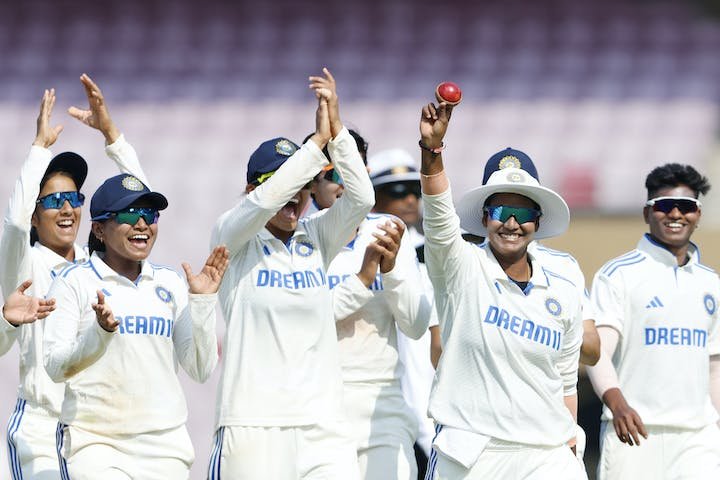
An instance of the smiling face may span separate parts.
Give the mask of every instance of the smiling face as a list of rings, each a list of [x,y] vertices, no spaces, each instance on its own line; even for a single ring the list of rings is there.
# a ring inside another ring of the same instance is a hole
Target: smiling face
[[[74,243],[77,237],[81,215],[81,206],[74,208],[66,201],[60,209],[46,209],[41,205],[37,204],[31,219],[31,224],[36,229],[40,243],[70,261],[74,260]],[[67,192],[78,191],[74,182],[67,174],[59,172],[50,176],[43,186],[39,194],[39,198],[58,192]]]
[[[118,223],[114,216],[102,222],[97,221],[92,223],[92,230],[96,237],[104,243],[105,249],[104,262],[115,271],[122,274],[129,271],[139,273],[139,263],[147,258],[151,251],[158,234],[158,223],[149,224],[141,217],[135,225]],[[130,206],[137,208],[150,207],[145,202],[138,202]]]
[[[645,221],[649,225],[650,235],[657,241],[664,245],[680,259],[684,259],[689,245],[690,239],[699,222],[701,215],[700,208],[695,212],[689,212],[684,214],[677,208],[665,213],[646,206],[643,211]],[[663,197],[689,197],[696,198],[696,192],[684,184],[679,186],[663,188],[653,194],[652,198]]]
[[[487,230],[487,239],[497,259],[502,263],[512,263],[526,255],[528,245],[533,239],[539,224],[539,220],[530,221],[520,224],[513,215],[504,222],[489,218],[487,213],[483,214],[483,224]],[[487,204],[489,206],[506,206],[528,208],[537,208],[536,204],[530,199],[522,195],[510,193],[499,193],[492,196]]]

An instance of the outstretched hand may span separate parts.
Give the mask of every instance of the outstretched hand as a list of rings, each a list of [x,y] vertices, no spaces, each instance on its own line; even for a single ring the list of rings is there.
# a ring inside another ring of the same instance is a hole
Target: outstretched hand
[[[428,148],[439,148],[441,145],[447,130],[453,107],[443,101],[437,108],[432,102],[423,107],[421,116],[420,127],[420,132],[422,141]]]
[[[114,143],[120,135],[120,132],[115,125],[110,115],[103,95],[100,89],[87,74],[83,73],[79,79],[83,85],[88,99],[89,109],[83,109],[73,106],[68,109],[68,112],[72,117],[89,126],[100,131],[104,136],[108,145]]]
[[[97,290],[97,294],[98,302],[91,305],[96,315],[96,319],[101,328],[109,332],[113,332],[117,330],[119,323],[115,318],[109,305],[105,304],[105,295],[101,290]]]
[[[36,137],[32,145],[48,148],[54,144],[63,129],[63,125],[50,126],[50,119],[56,99],[54,88],[49,90],[45,89],[41,102],[40,111],[37,120],[37,124]]]
[[[55,300],[51,299],[47,300],[25,295],[25,291],[31,286],[32,280],[27,280],[8,296],[2,308],[3,317],[12,325],[17,326],[23,324],[32,323],[37,320],[46,318],[55,308]]]
[[[221,282],[229,263],[229,250],[224,246],[218,246],[213,249],[199,274],[194,275],[189,264],[184,262],[182,265],[185,273],[189,287],[190,294],[211,294],[217,292]]]
[[[316,112],[316,132],[311,136],[311,140],[322,150],[327,144],[332,137],[331,129],[329,120],[328,103],[328,99],[331,95],[330,91],[326,89],[320,89],[315,91],[318,99],[318,106]]]
[[[318,99],[323,98],[327,101],[331,138],[336,137],[343,127],[339,114],[339,105],[336,87],[336,82],[333,76],[327,68],[323,66],[323,76],[309,76],[310,86],[308,87],[314,90]]]

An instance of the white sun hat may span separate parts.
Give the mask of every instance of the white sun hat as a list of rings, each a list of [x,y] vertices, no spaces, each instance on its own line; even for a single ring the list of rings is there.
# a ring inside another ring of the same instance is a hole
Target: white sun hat
[[[504,161],[497,161],[495,154],[487,163],[493,162],[499,169],[494,171],[489,177],[484,185],[473,189],[464,194],[458,203],[457,212],[461,222],[461,226],[471,234],[487,237],[487,230],[482,224],[484,204],[491,195],[498,193],[512,193],[522,195],[532,200],[540,206],[542,214],[539,220],[539,227],[535,235],[536,239],[547,238],[557,236],[565,232],[569,225],[570,215],[568,206],[562,197],[551,189],[541,186],[536,178],[530,172],[537,174],[534,165],[526,170],[520,167],[520,162],[514,156],[512,161],[507,161],[508,157],[504,157]]]

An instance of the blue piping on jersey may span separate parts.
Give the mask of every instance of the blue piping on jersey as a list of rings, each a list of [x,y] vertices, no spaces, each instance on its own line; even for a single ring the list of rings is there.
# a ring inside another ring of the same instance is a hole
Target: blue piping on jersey
[[[272,254],[267,246],[268,245],[263,245],[263,251],[266,256],[270,256]]]
[[[74,264],[70,265],[60,272],[60,274],[62,278],[66,278],[69,273],[73,270],[77,268],[82,265],[87,266],[87,263],[91,263],[89,261],[85,264]]]
[[[572,281],[558,274],[546,269],[543,267],[542,269],[548,283],[549,286],[550,284],[550,278],[548,277],[552,277],[560,279],[565,281],[571,284],[572,286],[577,287]]]
[[[543,245],[537,244],[536,249],[554,256],[562,257],[567,258],[571,260],[575,263],[577,263],[577,261],[571,254],[549,248]]]
[[[96,269],[91,259],[90,261],[89,259],[88,263],[90,267],[98,277],[98,278],[102,280],[103,277],[102,277]]]
[[[634,260],[641,257],[643,254],[637,250],[634,250],[630,252],[609,262],[601,271],[602,274],[605,274],[612,269],[618,265],[633,261]]]
[[[495,282],[494,283],[494,284],[498,292],[498,293],[502,294],[502,292],[499,285],[497,281]]]
[[[700,268],[704,270],[708,271],[712,273],[716,273],[715,270],[709,267],[699,263],[696,263],[695,265]]]

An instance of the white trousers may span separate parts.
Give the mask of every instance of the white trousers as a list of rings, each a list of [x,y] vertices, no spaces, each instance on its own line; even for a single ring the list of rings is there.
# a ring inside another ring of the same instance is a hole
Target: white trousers
[[[289,427],[264,427],[222,426],[216,432],[208,472],[208,480],[339,480],[358,480],[359,476],[355,445],[349,438],[346,424],[331,424]]]
[[[7,430],[8,462],[10,469],[10,478],[14,480],[60,480],[58,457],[55,445],[55,434],[58,418],[45,409],[33,406],[22,399],[18,399],[15,409],[8,422]]]
[[[587,477],[583,468],[568,446],[552,447],[535,447],[510,443],[492,439],[480,455],[475,464],[468,468],[433,448],[426,478],[434,480],[486,480],[491,479],[514,480],[586,480]]]
[[[345,410],[350,428],[350,434],[356,446],[361,480],[417,480],[417,468],[413,446],[417,435],[417,420],[405,401],[399,383],[395,384],[376,385],[372,384],[345,383],[343,392]]]
[[[120,436],[107,436],[58,423],[56,440],[57,444],[57,457],[60,461],[60,471],[62,480],[184,480],[188,479],[190,468],[194,459],[194,451],[185,425],[162,431]]]
[[[646,426],[648,439],[640,438],[640,445],[630,446],[621,442],[617,437],[611,421],[602,422],[600,438],[601,459],[598,468],[598,480],[617,480],[631,478],[646,478],[656,480],[720,480],[720,430],[715,423],[699,430],[691,430],[652,426]]]

